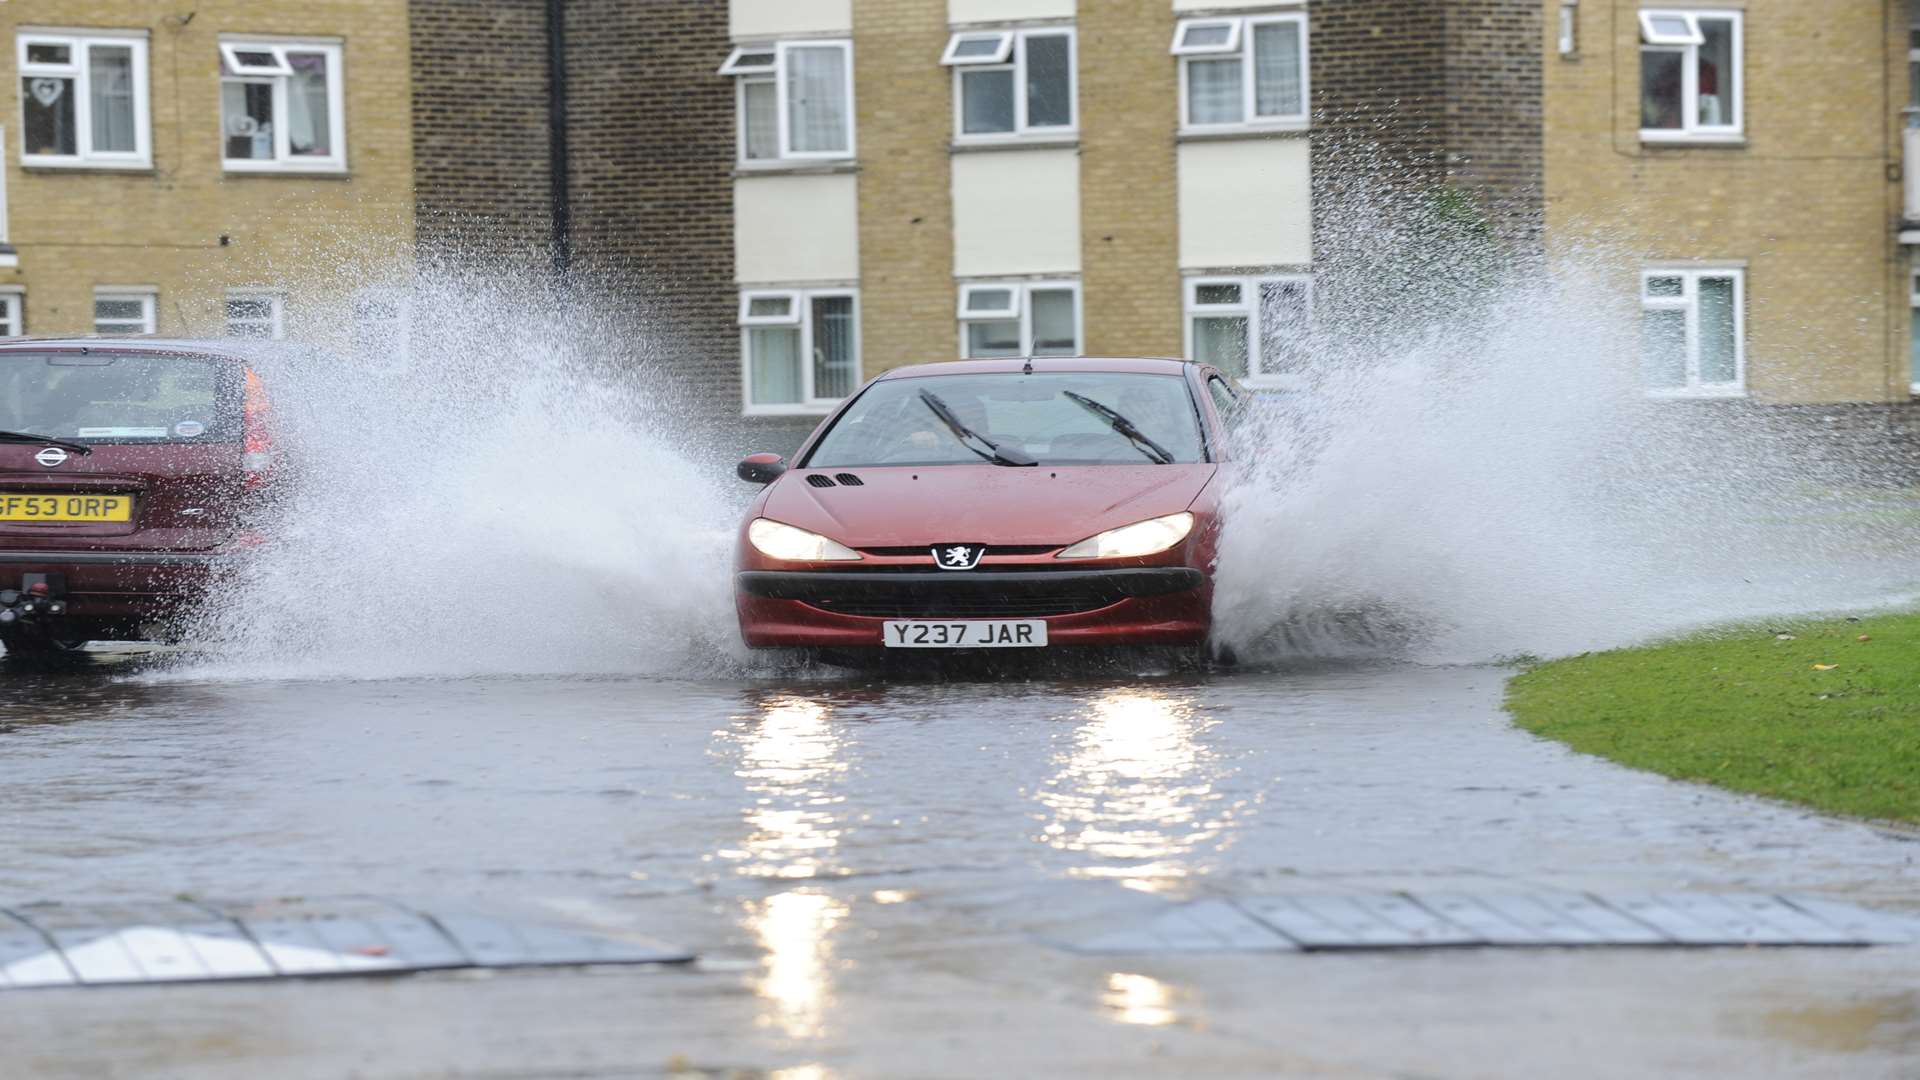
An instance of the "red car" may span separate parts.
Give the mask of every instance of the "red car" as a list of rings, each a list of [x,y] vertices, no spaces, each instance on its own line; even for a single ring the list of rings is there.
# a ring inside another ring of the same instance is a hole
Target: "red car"
[[[216,346],[154,340],[79,339],[0,342],[0,644],[13,655],[72,650],[92,639],[134,640],[155,637],[204,590],[219,556],[250,539],[242,530],[261,498],[271,452],[266,427],[266,401],[259,380],[243,359]]]
[[[742,525],[736,552],[736,608],[748,647],[853,650],[909,648],[965,649],[1124,645],[1199,646],[1208,638],[1221,466],[1229,457],[1224,426],[1240,395],[1224,374],[1210,367],[1168,359],[1035,358],[956,361],[895,369],[870,381],[826,419],[801,446],[791,469],[775,454],[749,456],[737,470],[743,479],[767,484]]]

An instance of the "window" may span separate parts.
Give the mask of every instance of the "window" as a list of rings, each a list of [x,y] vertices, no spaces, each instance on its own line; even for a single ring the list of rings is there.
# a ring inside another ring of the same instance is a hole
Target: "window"
[[[1287,385],[1304,374],[1312,310],[1312,282],[1304,276],[1192,278],[1186,284],[1189,358],[1258,384]]]
[[[157,296],[155,290],[134,288],[104,288],[95,290],[94,303],[94,333],[109,335],[152,334],[156,332]]]
[[[1071,282],[970,283],[961,287],[958,317],[961,325],[961,356],[967,358],[1022,356],[1068,356],[1080,354],[1079,285]]]
[[[1744,354],[1743,271],[1735,269],[1649,269],[1642,273],[1642,362],[1646,383],[1651,393],[1674,396],[1737,396],[1744,393]]]
[[[718,71],[737,79],[738,153],[742,162],[774,162],[786,159],[834,159],[854,156],[851,42],[800,40],[735,48]]]
[[[1299,127],[1308,123],[1308,38],[1306,18],[1302,13],[1285,15],[1183,19],[1177,25],[1171,51],[1181,59],[1181,112],[1183,129],[1201,131],[1250,126]]]
[[[959,32],[952,35],[941,63],[953,67],[957,139],[988,139],[1011,136],[1071,134],[1076,122],[1074,87],[1074,35],[1070,29],[1043,28],[1019,31]]]
[[[25,332],[23,313],[23,292],[17,287],[0,288],[0,338],[24,336]]]
[[[344,112],[341,47],[336,44],[298,44],[223,40],[220,44],[222,158],[228,171],[339,170],[345,167]]]
[[[1741,12],[1726,10],[1647,10],[1640,12],[1641,45],[1641,135],[1644,140],[1677,139],[1740,139],[1743,121],[1741,98]]]
[[[1911,390],[1915,395],[1920,395],[1920,270],[1916,270],[1910,285],[1910,303],[1912,310],[1910,352],[1910,368]]]
[[[1909,101],[1904,110],[1906,125],[1909,129],[1920,127],[1920,0],[1908,0],[1908,53]]]
[[[851,289],[794,290],[743,291],[739,310],[745,371],[744,405],[748,414],[821,412],[856,389],[859,373],[857,294]]]
[[[136,34],[74,34],[21,32],[16,39],[22,110],[22,164],[33,165],[109,167],[149,167],[147,40]]]
[[[225,300],[225,323],[228,336],[278,340],[284,337],[284,299],[277,293],[250,291],[234,291],[228,293]]]

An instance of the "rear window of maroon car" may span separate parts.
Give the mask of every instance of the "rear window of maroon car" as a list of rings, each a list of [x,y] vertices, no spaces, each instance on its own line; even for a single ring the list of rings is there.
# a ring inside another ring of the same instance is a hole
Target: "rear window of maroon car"
[[[0,428],[95,444],[175,442],[188,443],[239,441],[242,437],[242,388],[240,364],[228,359],[187,354],[0,352]]]
[[[837,419],[802,465],[810,469],[890,465],[986,465],[920,395],[926,390],[951,409],[963,425],[998,444],[1025,452],[1041,464],[1153,465],[1156,456],[1116,430],[1111,420],[1073,395],[1116,412],[1181,465],[1207,460],[1197,412],[1187,381],[1182,376],[1119,372],[1011,372],[884,379],[873,384]]]

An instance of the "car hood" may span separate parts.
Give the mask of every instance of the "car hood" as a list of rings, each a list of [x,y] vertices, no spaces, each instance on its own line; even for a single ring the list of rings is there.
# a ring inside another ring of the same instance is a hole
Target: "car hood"
[[[956,542],[998,545],[1067,545],[1110,528],[1188,509],[1215,473],[1216,465],[1204,464],[1010,467],[979,465],[797,470],[782,477],[768,493],[762,512],[767,517],[823,534],[857,549]],[[832,476],[851,473],[860,479],[860,486],[814,487],[805,478],[814,473]]]

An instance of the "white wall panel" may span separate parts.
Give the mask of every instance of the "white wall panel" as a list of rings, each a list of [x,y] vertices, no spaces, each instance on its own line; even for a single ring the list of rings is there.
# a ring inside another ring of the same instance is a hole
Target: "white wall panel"
[[[781,175],[735,179],[735,230],[736,280],[748,283],[854,282],[859,278],[856,175]]]
[[[1180,259],[1182,268],[1205,268],[1305,264],[1311,261],[1311,188],[1308,140],[1303,138],[1186,142],[1178,147]]]
[[[735,39],[768,38],[800,34],[831,33],[851,33],[851,0],[730,0],[730,32]]]
[[[966,276],[1080,272],[1079,160],[1075,149],[1056,149],[959,153],[951,156],[956,276]]]
[[[949,23],[954,24],[1041,19],[1073,19],[1076,13],[1076,0],[948,0]]]
[[[1173,0],[1173,11],[1178,12],[1203,11],[1219,11],[1229,9],[1273,9],[1296,8],[1305,6],[1305,0],[1243,0]]]

